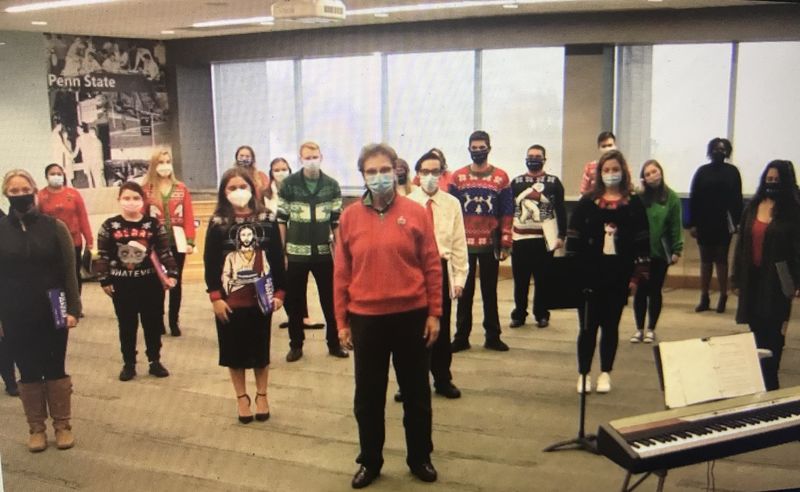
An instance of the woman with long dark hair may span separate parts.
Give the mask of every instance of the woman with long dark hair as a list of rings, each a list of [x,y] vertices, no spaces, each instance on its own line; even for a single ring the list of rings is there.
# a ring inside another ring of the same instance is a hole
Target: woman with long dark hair
[[[650,243],[646,211],[639,197],[630,191],[631,178],[623,154],[615,149],[604,154],[597,163],[593,190],[582,197],[572,215],[567,232],[567,252],[578,256],[584,276],[579,280],[584,288],[588,289],[588,318],[583,308],[579,309],[580,330],[578,336],[578,361],[579,365],[578,392],[591,391],[591,383],[588,377],[584,388],[582,376],[590,373],[597,335],[600,330],[600,357],[601,375],[597,378],[596,389],[598,393],[605,393],[611,390],[611,375],[617,349],[619,323],[629,292],[636,292],[637,286],[647,278],[649,262]]]
[[[726,308],[728,285],[728,254],[732,236],[737,230],[743,206],[740,174],[736,167],[726,161],[732,153],[732,145],[728,139],[714,138],[708,143],[707,154],[711,162],[699,167],[692,180],[689,199],[689,222],[687,226],[692,237],[696,238],[700,250],[701,268],[701,299],[694,311],[699,312],[710,310],[710,285],[713,268],[716,267],[720,295],[716,308],[717,313],[723,313]]]
[[[630,339],[630,343],[653,343],[655,336],[654,332],[662,307],[662,289],[669,266],[677,262],[682,254],[683,244],[681,202],[676,193],[666,185],[662,165],[652,158],[644,163],[640,175],[642,185],[639,195],[645,207],[648,219],[650,240],[650,263],[649,278],[637,288],[634,298],[634,315],[637,329]],[[645,319],[649,313],[649,319],[645,331]]]
[[[741,232],[735,248],[732,281],[734,293],[738,294],[737,323],[748,324],[755,337],[757,346],[771,351],[773,356],[760,359],[766,390],[774,390],[779,388],[778,374],[793,297],[800,296],[800,220],[800,210],[796,190],[797,185],[792,163],[785,160],[774,160],[767,165],[761,177],[758,189],[742,215]]]
[[[219,348],[219,365],[228,368],[237,401],[239,422],[246,424],[253,421],[254,416],[251,410],[251,399],[247,392],[245,375],[246,369],[252,369],[256,379],[255,418],[260,421],[266,421],[270,415],[267,391],[270,350],[271,316],[274,311],[281,309],[284,297],[285,279],[283,250],[277,226],[268,216],[260,199],[256,197],[255,184],[250,173],[237,167],[226,171],[221,178],[216,209],[211,219],[204,250],[205,280],[215,317]],[[264,277],[271,277],[272,305],[267,307],[268,297],[265,294],[260,307],[257,288]]]
[[[239,167],[245,170],[249,175],[254,184],[254,194],[259,201],[269,194],[270,181],[267,175],[262,171],[257,168],[256,155],[252,147],[246,145],[242,145],[236,149],[234,167]]]

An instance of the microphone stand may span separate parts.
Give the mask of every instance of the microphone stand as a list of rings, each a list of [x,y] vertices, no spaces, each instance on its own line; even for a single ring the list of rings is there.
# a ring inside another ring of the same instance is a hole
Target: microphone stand
[[[579,410],[580,410],[578,434],[576,438],[557,442],[543,449],[544,452],[549,452],[567,450],[582,450],[594,454],[598,454],[596,441],[597,437],[593,434],[585,434],[585,427],[586,401],[587,374],[583,373],[581,377],[582,390],[579,399]],[[583,290],[584,298],[584,312],[583,321],[580,327],[582,333],[585,337],[586,335],[589,312],[589,300],[592,293],[591,289],[587,288]]]

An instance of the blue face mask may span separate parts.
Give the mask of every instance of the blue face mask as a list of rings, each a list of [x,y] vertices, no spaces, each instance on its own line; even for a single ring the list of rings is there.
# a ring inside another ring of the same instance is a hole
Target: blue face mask
[[[381,195],[385,194],[394,188],[395,178],[394,173],[378,173],[378,174],[365,177],[366,187],[374,194]]]

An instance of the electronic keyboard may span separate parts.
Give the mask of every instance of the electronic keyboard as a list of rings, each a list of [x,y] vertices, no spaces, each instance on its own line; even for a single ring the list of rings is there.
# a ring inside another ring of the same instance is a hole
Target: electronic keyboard
[[[599,452],[632,473],[640,473],[658,470],[664,470],[717,459],[781,444],[787,442],[800,440],[800,386],[658,412],[612,421],[599,427],[597,440]]]

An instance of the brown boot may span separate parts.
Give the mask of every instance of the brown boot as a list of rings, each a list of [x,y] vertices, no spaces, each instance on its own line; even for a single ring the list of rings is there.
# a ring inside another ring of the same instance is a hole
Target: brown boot
[[[71,412],[71,401],[72,387],[71,378],[68,376],[62,379],[45,381],[46,387],[47,401],[55,432],[57,448],[62,450],[72,448],[75,443],[70,424]]]
[[[47,446],[46,430],[46,426],[45,422],[48,416],[47,411],[47,404],[45,386],[44,382],[28,383],[19,382],[18,385],[20,396],[29,426],[29,435],[28,447],[30,452],[39,452],[45,450]]]

